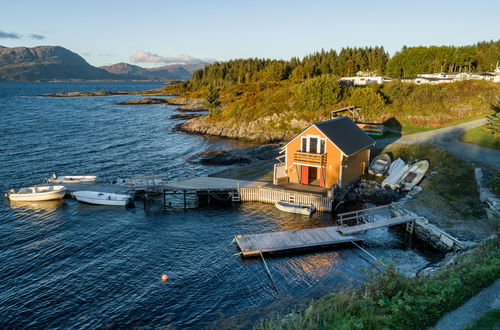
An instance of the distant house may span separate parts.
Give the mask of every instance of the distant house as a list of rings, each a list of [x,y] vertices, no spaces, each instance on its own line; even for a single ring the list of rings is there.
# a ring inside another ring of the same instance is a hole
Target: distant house
[[[401,82],[409,83],[413,83],[418,85],[425,84],[430,84],[434,85],[438,84],[449,83],[456,81],[458,81],[452,78],[446,78],[426,77],[409,77],[405,78],[401,78]]]
[[[285,158],[284,163],[275,165],[275,183],[300,183],[306,185],[315,185],[328,188],[335,186],[343,187],[357,180],[367,169],[370,156],[370,148],[376,143],[367,135],[348,117],[343,116],[333,119],[315,123],[309,127],[284,146]]]
[[[393,79],[389,77],[377,76],[357,76],[353,77],[344,77],[340,78],[340,81],[347,85],[362,86],[369,84],[382,84],[386,82],[388,82],[392,80]]]

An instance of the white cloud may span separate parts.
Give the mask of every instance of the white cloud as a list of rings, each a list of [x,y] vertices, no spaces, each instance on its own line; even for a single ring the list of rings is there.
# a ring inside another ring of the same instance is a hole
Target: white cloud
[[[152,63],[175,64],[193,64],[203,62],[208,62],[210,63],[216,61],[213,59],[207,59],[195,58],[191,56],[187,55],[182,55],[170,57],[166,57],[154,54],[140,50],[130,57],[130,61],[134,63]]]

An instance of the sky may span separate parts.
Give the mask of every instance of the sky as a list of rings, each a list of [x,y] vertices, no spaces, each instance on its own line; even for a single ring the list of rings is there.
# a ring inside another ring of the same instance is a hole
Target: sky
[[[403,46],[434,45],[468,45],[479,41],[500,39],[500,1],[485,0],[465,1],[459,0],[451,1],[427,0],[411,1],[399,0],[319,1],[311,0],[293,1],[240,1],[210,0],[203,1],[99,0],[73,1],[44,0],[0,0],[0,45],[7,47],[51,45],[65,47],[85,58],[92,65],[99,66],[125,62],[147,67],[159,66],[171,63],[194,63],[204,60],[226,60],[252,57],[282,59],[301,57],[316,51],[334,49],[339,50],[343,47],[383,46],[392,55]]]

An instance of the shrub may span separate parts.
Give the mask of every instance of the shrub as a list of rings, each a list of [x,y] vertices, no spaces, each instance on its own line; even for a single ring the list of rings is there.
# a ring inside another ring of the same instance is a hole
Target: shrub
[[[329,74],[309,79],[295,87],[295,94],[298,107],[302,109],[312,111],[325,108],[339,102],[342,96],[342,88],[339,80],[337,76]]]
[[[357,106],[362,108],[361,114],[364,121],[373,121],[378,119],[383,110],[385,103],[383,97],[375,89],[369,88],[356,87],[352,89],[350,97],[350,105]]]

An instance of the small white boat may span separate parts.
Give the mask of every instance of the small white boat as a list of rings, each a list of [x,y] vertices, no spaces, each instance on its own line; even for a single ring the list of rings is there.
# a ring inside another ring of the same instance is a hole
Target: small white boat
[[[55,186],[36,186],[17,189],[12,189],[5,195],[9,200],[14,201],[46,201],[62,199],[65,194],[65,187],[61,185]]]
[[[401,170],[406,164],[401,158],[398,158],[391,163],[387,172],[390,175]]]
[[[409,170],[410,166],[406,164],[402,160],[398,159],[392,163],[389,169],[389,175],[384,179],[382,183],[382,187],[391,187],[389,188],[394,189],[398,188],[399,184],[399,183],[404,174]]]
[[[75,191],[73,194],[78,201],[90,204],[102,205],[106,205],[125,206],[131,202],[131,196],[127,194],[123,194],[111,193],[92,191]]]
[[[58,176],[54,173],[48,180],[49,183],[84,183],[93,182],[96,180],[96,176],[86,175],[72,175]]]
[[[302,204],[283,201],[279,201],[275,203],[276,208],[280,210],[285,212],[301,214],[310,216],[310,215],[316,211],[316,209],[314,205],[306,205]]]
[[[368,172],[369,174],[377,176],[381,176],[386,172],[389,167],[391,163],[391,159],[389,155],[386,153],[377,156],[373,159],[369,167]]]
[[[400,180],[399,184],[402,189],[408,191],[413,189],[413,187],[419,183],[429,168],[429,162],[426,160],[422,160],[415,163],[409,168],[407,172],[405,172]]]

